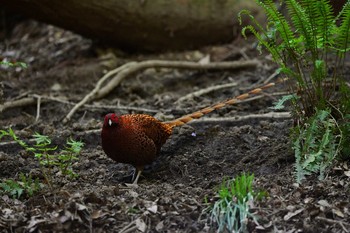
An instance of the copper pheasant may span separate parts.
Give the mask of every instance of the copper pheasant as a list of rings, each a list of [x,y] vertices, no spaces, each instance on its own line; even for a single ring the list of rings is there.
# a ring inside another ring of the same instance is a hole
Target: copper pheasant
[[[169,122],[162,122],[151,116],[144,114],[136,114],[118,115],[114,113],[110,113],[105,116],[101,134],[102,142],[102,147],[106,154],[116,162],[130,164],[136,168],[136,177],[134,180],[133,184],[137,184],[139,177],[143,170],[144,166],[153,162],[159,154],[162,146],[165,143],[172,133],[173,128],[187,123],[224,106],[234,104],[252,95],[261,93],[265,89],[276,85],[276,83],[270,83],[241,95],[231,99],[218,103],[214,105],[176,119]],[[277,82],[285,81],[284,79]]]

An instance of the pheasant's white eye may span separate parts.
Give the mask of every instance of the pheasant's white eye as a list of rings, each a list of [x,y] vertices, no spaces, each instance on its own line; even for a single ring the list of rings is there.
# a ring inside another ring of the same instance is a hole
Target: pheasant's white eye
[[[112,124],[112,120],[110,119],[108,119],[108,123],[110,127]]]

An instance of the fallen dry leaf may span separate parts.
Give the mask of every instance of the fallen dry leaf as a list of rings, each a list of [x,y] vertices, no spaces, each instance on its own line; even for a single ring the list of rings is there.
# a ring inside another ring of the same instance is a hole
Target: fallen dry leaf
[[[155,226],[156,231],[161,232],[163,230],[164,226],[164,222],[162,221],[160,221],[156,226],[156,228]]]
[[[135,220],[135,223],[138,230],[142,232],[146,232],[147,228],[147,226],[144,221],[140,218],[139,218]]]
[[[293,212],[289,212],[285,215],[283,219],[286,221],[290,220],[291,218],[301,213],[304,209],[305,208],[300,208],[302,209],[299,209]]]

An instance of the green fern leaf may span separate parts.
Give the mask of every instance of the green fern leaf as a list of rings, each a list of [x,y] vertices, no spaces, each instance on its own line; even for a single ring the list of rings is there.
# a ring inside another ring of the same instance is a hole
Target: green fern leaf
[[[335,40],[337,41],[337,48],[340,53],[339,55],[342,56],[348,51],[350,50],[349,44],[350,36],[350,3],[348,0],[347,4],[344,5],[343,9],[340,14],[341,24]]]

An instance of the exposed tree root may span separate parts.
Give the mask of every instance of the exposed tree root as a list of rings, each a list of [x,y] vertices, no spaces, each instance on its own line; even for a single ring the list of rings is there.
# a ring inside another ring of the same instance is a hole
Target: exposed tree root
[[[260,63],[256,60],[245,61],[223,62],[204,64],[194,62],[178,61],[170,61],[152,60],[148,60],[150,61],[134,62],[128,63],[116,69],[109,72],[100,79],[93,90],[84,97],[78,104],[74,106],[64,119],[62,123],[67,123],[78,109],[86,103],[92,100],[101,98],[105,96],[111,92],[123,79],[132,74],[139,71],[149,68],[163,68],[184,69],[211,70],[236,69],[255,67]],[[102,85],[109,77],[114,76],[107,84],[102,87]]]

